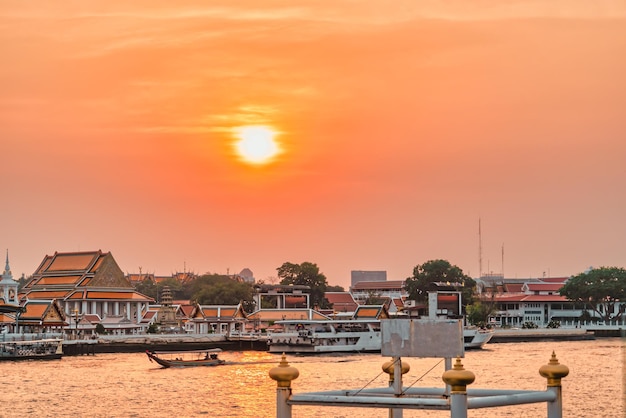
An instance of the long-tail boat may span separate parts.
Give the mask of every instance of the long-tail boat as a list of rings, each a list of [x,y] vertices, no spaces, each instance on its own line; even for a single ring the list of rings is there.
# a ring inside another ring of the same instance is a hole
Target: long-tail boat
[[[215,366],[224,364],[225,360],[219,359],[217,354],[223,350],[217,348],[212,349],[181,351],[154,351],[146,350],[146,354],[151,362],[153,361],[165,368],[174,367],[187,367],[210,366]]]

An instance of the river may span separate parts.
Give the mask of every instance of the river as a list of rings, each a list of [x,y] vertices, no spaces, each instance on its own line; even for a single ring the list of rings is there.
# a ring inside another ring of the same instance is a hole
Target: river
[[[0,418],[29,416],[40,417],[195,417],[199,416],[216,417],[261,418],[275,416],[275,383],[267,374],[280,360],[280,356],[263,352],[233,352],[221,353],[228,365],[216,367],[180,369],[162,369],[150,362],[144,353],[100,354],[89,356],[65,357],[61,360],[42,362],[0,362]],[[617,337],[587,341],[538,342],[489,344],[483,350],[467,351],[462,363],[477,376],[470,388],[483,388],[545,390],[546,380],[538,374],[539,367],[548,363],[553,350],[561,363],[569,367],[570,373],[563,381],[564,417],[626,417],[624,366],[626,362],[626,341]],[[325,390],[387,387],[388,376],[381,371],[382,364],[390,358],[376,354],[351,354],[345,355],[287,356],[288,362],[299,370],[300,375],[292,384],[294,393]],[[441,387],[444,365],[437,359],[402,358],[412,367],[404,377],[404,386]],[[388,417],[387,409],[293,406],[293,418],[335,418]],[[469,410],[469,417],[546,417],[546,404],[542,403],[475,410]],[[450,417],[449,411],[404,410],[404,417]]]

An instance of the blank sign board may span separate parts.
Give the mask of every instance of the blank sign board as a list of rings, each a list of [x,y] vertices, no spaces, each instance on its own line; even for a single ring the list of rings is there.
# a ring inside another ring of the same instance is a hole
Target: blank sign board
[[[387,319],[381,321],[382,348],[381,352],[383,356],[418,357],[453,358],[464,355],[463,327],[460,320],[417,319],[413,320],[405,319]]]

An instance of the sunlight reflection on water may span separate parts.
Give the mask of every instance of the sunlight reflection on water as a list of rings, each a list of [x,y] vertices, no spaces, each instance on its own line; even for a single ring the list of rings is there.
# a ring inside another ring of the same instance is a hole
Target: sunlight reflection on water
[[[0,417],[46,416],[121,417],[190,417],[199,416],[244,418],[275,417],[275,382],[268,377],[269,370],[278,364],[281,356],[260,352],[225,352],[220,356],[227,361],[227,366],[181,369],[161,369],[142,353],[124,354],[99,354],[95,356],[66,357],[59,361],[39,362],[0,362]],[[491,344],[484,350],[467,352],[463,364],[476,374],[476,382],[470,387],[543,390],[546,382],[538,373],[539,367],[547,363],[553,350],[561,363],[569,367],[570,375],[563,380],[564,417],[623,417],[626,410],[624,406],[624,341],[619,339],[603,339],[594,341]],[[300,377],[293,382],[294,393],[336,389],[355,389],[386,386],[388,377],[381,371],[381,365],[389,359],[376,354],[354,355],[288,356],[289,363],[300,371]],[[440,359],[409,359],[411,369],[404,378],[405,386],[442,387],[443,362],[423,377]],[[388,417],[388,410],[378,409],[294,406],[293,418],[334,417]],[[546,417],[545,403],[468,411],[470,417]],[[448,411],[419,411],[405,410],[404,417],[450,417]]]

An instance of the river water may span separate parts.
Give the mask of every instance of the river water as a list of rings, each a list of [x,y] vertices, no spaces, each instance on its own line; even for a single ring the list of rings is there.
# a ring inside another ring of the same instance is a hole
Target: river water
[[[268,371],[280,362],[280,356],[263,352],[244,352],[223,352],[220,356],[228,362],[226,366],[182,369],[162,369],[150,362],[144,353],[100,354],[93,356],[65,357],[61,360],[42,362],[0,362],[0,418],[29,416],[40,417],[230,417],[259,418],[275,416],[276,383],[268,377]],[[564,417],[626,417],[624,366],[626,362],[626,340],[608,338],[589,341],[511,343],[490,344],[482,350],[467,351],[462,363],[477,376],[470,388],[545,390],[546,380],[538,374],[539,367],[548,363],[553,350],[561,364],[569,367],[570,373],[563,381]],[[294,393],[328,390],[384,387],[388,385],[388,375],[381,373],[381,365],[390,359],[377,354],[352,354],[348,355],[288,356],[288,362],[299,370],[300,375],[292,384]],[[402,358],[412,367],[404,377],[404,386],[441,387],[444,364],[438,359]],[[387,409],[293,406],[293,418],[355,417],[388,417]],[[468,417],[546,417],[546,403],[469,410]],[[404,417],[450,417],[449,411],[404,410]]]

